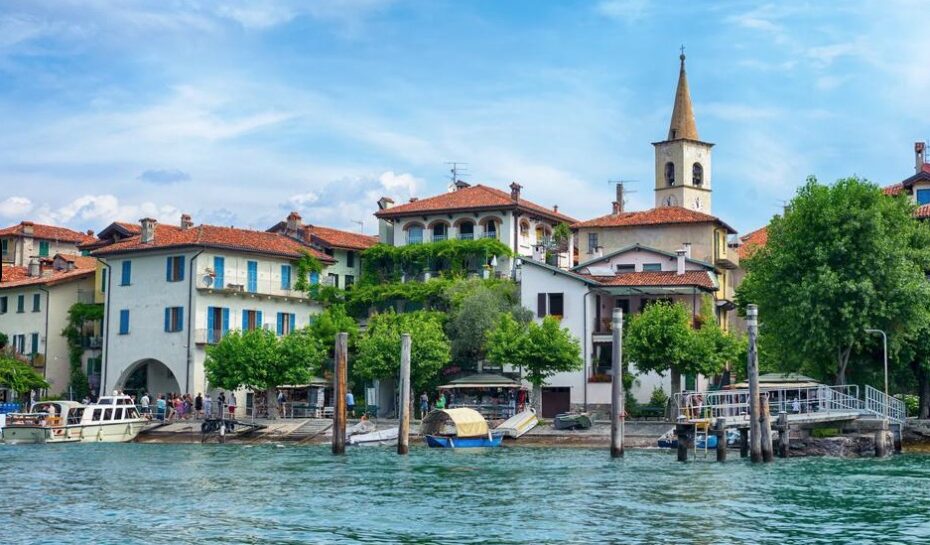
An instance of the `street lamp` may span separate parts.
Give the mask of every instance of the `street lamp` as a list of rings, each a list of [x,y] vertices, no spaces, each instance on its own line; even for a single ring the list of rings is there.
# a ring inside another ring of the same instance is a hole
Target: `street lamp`
[[[887,334],[882,330],[866,328],[865,331],[872,334],[881,334],[883,338],[883,351],[884,373],[884,391],[886,398],[889,396],[888,377],[888,355]],[[884,402],[887,403],[887,399]]]

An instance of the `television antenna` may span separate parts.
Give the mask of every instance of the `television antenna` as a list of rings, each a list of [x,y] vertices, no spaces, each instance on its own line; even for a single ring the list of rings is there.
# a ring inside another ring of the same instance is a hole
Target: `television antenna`
[[[616,202],[619,203],[620,212],[624,212],[626,201],[626,195],[638,192],[639,191],[626,189],[626,185],[639,183],[639,180],[628,180],[618,179],[616,180],[608,180],[608,184],[616,184]]]
[[[351,222],[358,225],[359,227],[360,233],[364,234],[364,221],[362,220],[351,220]]]
[[[451,165],[450,171],[450,176],[451,182],[450,189],[454,189],[456,182],[460,180],[461,177],[470,176],[467,172],[468,169],[464,166],[469,164],[468,163],[462,162],[445,162],[446,165]]]

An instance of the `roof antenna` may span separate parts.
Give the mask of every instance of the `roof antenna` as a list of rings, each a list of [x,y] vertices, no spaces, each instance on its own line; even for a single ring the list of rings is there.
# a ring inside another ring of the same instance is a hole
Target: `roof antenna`
[[[353,224],[354,223],[359,225],[360,233],[364,234],[364,221],[362,220],[351,220]]]
[[[463,166],[469,163],[461,162],[445,162],[446,165],[451,165],[450,171],[450,184],[448,187],[449,191],[452,192],[458,189],[458,182],[460,182],[462,177],[468,176],[467,169]]]
[[[615,203],[617,203],[617,208],[616,212],[621,213],[625,211],[626,195],[638,192],[634,190],[629,190],[625,188],[625,184],[639,183],[639,180],[624,180],[620,179],[618,180],[608,180],[608,184],[616,184],[616,198]]]

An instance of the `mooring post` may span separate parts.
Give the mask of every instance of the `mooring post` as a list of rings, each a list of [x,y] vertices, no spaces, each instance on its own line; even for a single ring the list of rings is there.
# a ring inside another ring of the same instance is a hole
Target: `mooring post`
[[[623,386],[622,359],[622,346],[623,312],[621,308],[614,308],[612,318],[612,374],[611,397],[612,401],[611,428],[611,458],[623,457],[625,397]]]
[[[688,462],[688,454],[691,444],[690,437],[693,432],[694,425],[690,423],[684,417],[680,417],[676,424],[675,433],[677,440],[677,460],[680,462]]]
[[[875,457],[883,457],[887,455],[887,436],[889,428],[889,424],[888,419],[882,419],[879,430],[875,432],[874,443],[875,441]]]
[[[335,350],[334,401],[332,452],[337,455],[345,453],[346,419],[347,351],[347,333],[341,332],[336,335]]]
[[[778,415],[777,426],[779,435],[778,436],[778,456],[782,458],[787,458],[789,455],[789,432],[788,415],[786,411],[781,411]]]
[[[768,393],[760,393],[760,404],[761,420],[760,424],[761,438],[761,445],[763,462],[768,463],[774,461],[774,454],[772,433],[771,418],[769,407]]]
[[[759,380],[757,343],[758,329],[758,309],[756,304],[748,304],[746,312],[746,320],[748,335],[748,344],[747,373],[749,385],[750,423],[749,433],[750,443],[750,456],[753,463],[763,462],[760,417]]]
[[[747,458],[749,455],[749,428],[739,428],[740,438],[740,458]]]
[[[410,406],[411,389],[410,380],[411,337],[409,333],[403,333],[401,339],[400,374],[400,379],[401,383],[400,387],[401,393],[397,452],[400,456],[408,454],[409,448]]]
[[[902,439],[903,431],[903,424],[898,423],[897,428],[897,432],[893,434],[893,448],[895,453],[901,453],[903,449],[902,447],[903,437]]]
[[[716,458],[717,462],[726,462],[727,449],[726,418],[720,417],[716,419],[715,428],[715,432],[717,440],[716,451]]]

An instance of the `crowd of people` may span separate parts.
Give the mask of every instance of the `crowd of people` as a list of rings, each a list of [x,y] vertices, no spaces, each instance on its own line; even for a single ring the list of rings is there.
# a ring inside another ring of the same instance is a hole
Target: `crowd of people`
[[[224,391],[220,391],[214,400],[208,392],[205,396],[200,393],[196,395],[175,393],[160,393],[153,397],[147,392],[143,392],[137,400],[132,396],[141,413],[162,421],[177,421],[215,417],[219,417],[227,413],[231,415],[235,414],[237,403],[235,392],[229,392],[228,396]]]

